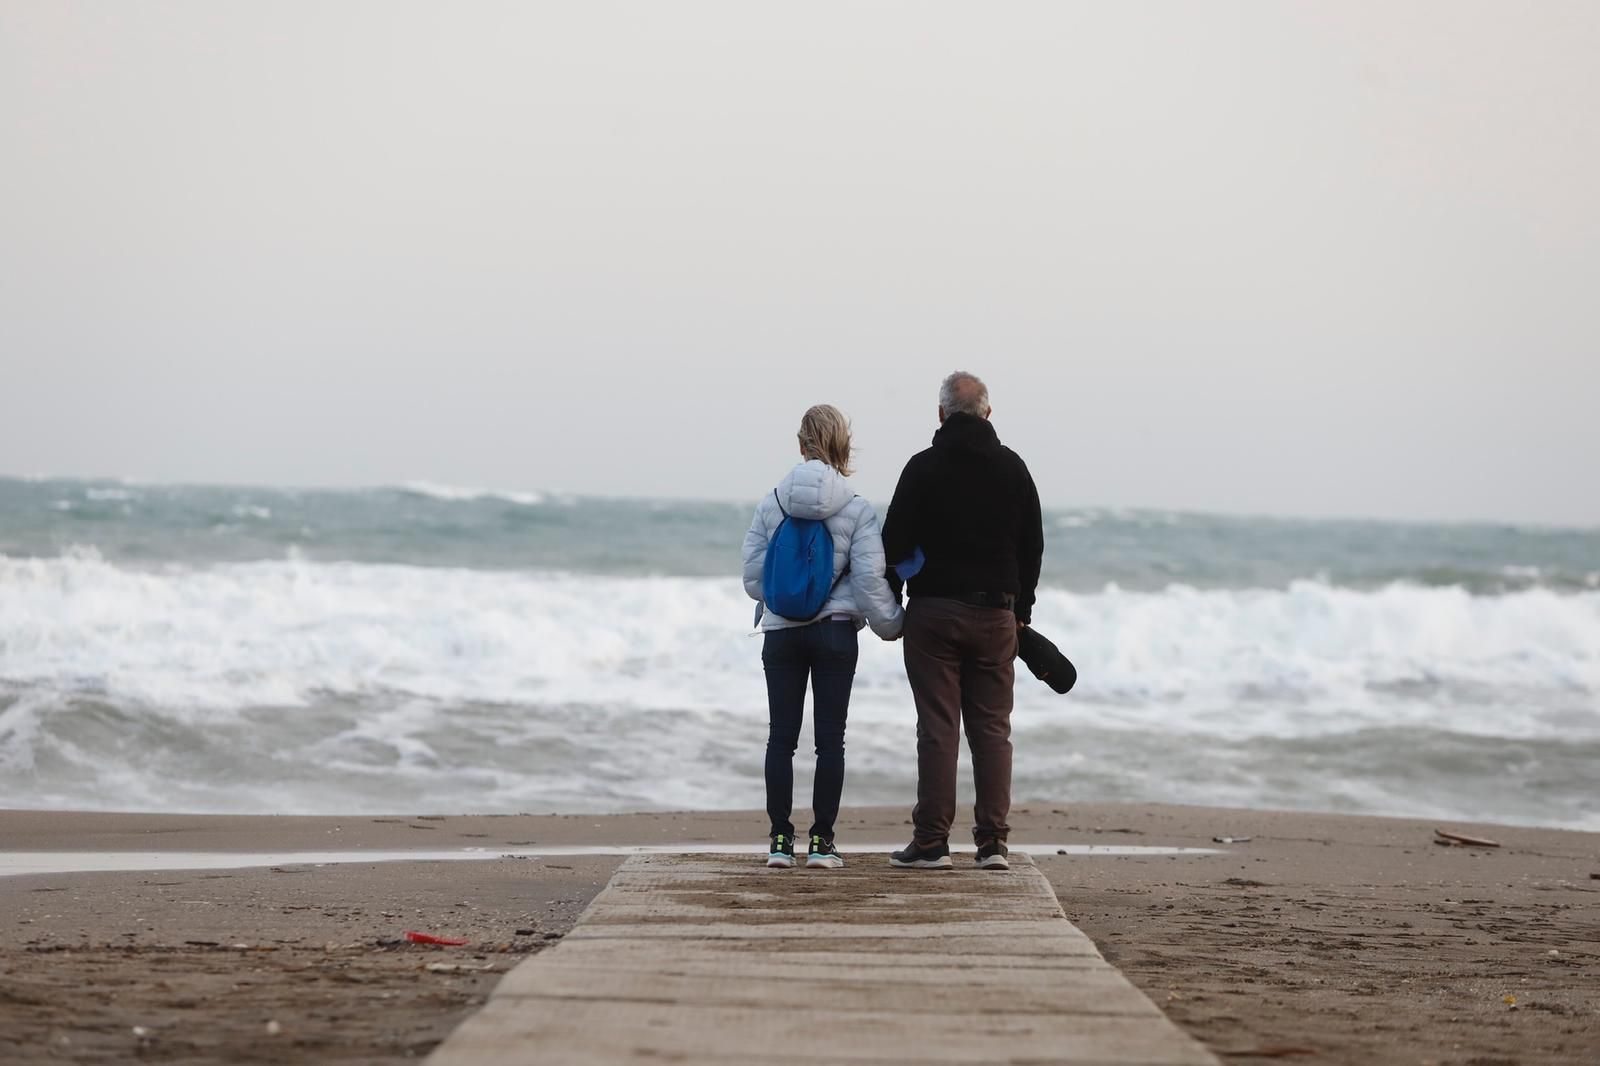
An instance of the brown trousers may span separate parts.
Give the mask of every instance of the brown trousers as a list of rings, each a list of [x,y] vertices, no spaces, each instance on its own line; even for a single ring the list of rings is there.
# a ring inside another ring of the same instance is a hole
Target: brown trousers
[[[947,842],[956,811],[956,779],[961,729],[964,724],[972,760],[976,792],[974,838],[979,843],[1007,839],[1012,767],[1010,717],[1013,706],[1014,660],[1017,649],[1016,617],[1011,610],[974,606],[946,598],[914,597],[909,603],[904,631],[904,660],[917,712],[918,790],[913,816],[915,844],[930,845]]]

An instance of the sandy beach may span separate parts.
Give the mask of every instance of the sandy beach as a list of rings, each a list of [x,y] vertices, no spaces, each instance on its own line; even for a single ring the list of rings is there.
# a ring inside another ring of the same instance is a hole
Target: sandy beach
[[[1073,921],[1178,1023],[1225,1059],[1492,1066],[1596,1062],[1600,1040],[1600,834],[1414,820],[1199,808],[1111,805],[1016,810],[1013,847],[1033,853]],[[616,855],[544,854],[536,858],[282,864],[155,871],[40,873],[0,878],[0,1056],[9,1061],[392,1061],[424,1055],[485,999],[496,979],[523,957],[560,939],[621,860]],[[13,811],[0,813],[0,850],[22,852],[432,852],[681,843],[760,849],[762,818],[743,812],[601,816],[226,817]],[[896,842],[907,833],[904,810],[847,811],[840,842]],[[1040,843],[1218,848],[1212,855],[1057,855]],[[1494,839],[1501,848],[1445,847],[1434,843],[1434,828]],[[468,946],[440,947],[407,942],[407,930],[468,940]],[[850,855],[852,863],[882,863],[881,855]],[[796,882],[825,872],[792,871]]]

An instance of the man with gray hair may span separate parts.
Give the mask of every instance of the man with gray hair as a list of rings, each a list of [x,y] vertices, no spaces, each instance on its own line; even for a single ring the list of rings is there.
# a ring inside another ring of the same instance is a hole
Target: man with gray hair
[[[1042,560],[1043,532],[1038,492],[1023,460],[1000,442],[989,418],[992,412],[986,385],[971,373],[956,372],[944,379],[939,392],[939,428],[930,447],[908,460],[890,503],[882,533],[894,592],[909,578],[910,599],[903,633],[906,670],[917,710],[918,785],[912,844],[890,857],[893,866],[928,869],[950,868],[948,837],[955,817],[957,761],[963,724],[971,751],[976,791],[974,837],[979,867],[1006,869],[1012,761],[1010,719],[1019,628],[1029,624]]]

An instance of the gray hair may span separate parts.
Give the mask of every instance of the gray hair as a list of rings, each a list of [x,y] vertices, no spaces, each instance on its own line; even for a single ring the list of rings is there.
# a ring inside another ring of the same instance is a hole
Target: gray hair
[[[958,371],[951,374],[943,380],[939,393],[939,405],[946,415],[961,413],[973,415],[981,418],[987,417],[991,410],[988,391],[982,380],[969,372]]]

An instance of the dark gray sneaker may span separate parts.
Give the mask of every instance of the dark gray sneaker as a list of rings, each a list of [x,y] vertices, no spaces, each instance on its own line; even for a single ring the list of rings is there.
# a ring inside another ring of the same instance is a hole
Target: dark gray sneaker
[[[948,846],[946,842],[928,846],[919,846],[914,842],[904,849],[891,854],[890,861],[891,866],[899,868],[922,869],[951,869],[952,865]]]
[[[976,855],[976,863],[979,868],[999,870],[1009,870],[1008,850],[1004,842],[998,841],[988,841],[978,847]]]
[[[839,869],[845,865],[844,861],[838,853],[832,840],[828,840],[819,835],[813,834],[810,838],[809,849],[806,864],[807,868]]]
[[[795,857],[792,837],[784,834],[775,834],[771,839],[766,866],[777,868],[792,868],[795,864]]]

